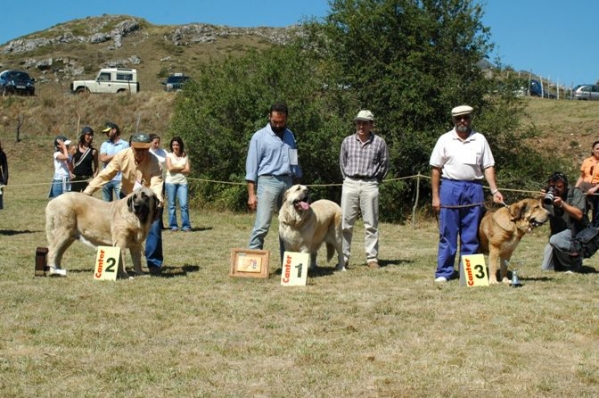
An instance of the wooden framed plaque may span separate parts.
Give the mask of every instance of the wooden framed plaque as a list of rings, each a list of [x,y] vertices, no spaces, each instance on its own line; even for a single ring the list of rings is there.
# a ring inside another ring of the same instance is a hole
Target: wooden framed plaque
[[[269,278],[269,263],[270,251],[266,250],[244,249],[237,248],[231,250],[231,261],[230,276],[242,277],[265,278]]]

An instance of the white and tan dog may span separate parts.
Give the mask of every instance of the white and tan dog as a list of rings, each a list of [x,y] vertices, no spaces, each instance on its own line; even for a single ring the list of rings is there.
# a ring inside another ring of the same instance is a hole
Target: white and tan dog
[[[46,231],[48,243],[48,252],[47,259],[51,274],[66,276],[66,271],[60,267],[63,254],[76,239],[95,248],[101,245],[119,247],[123,249],[129,248],[136,274],[142,274],[141,263],[143,245],[153,222],[160,214],[158,206],[159,201],[155,194],[150,189],[143,187],[137,189],[124,199],[108,202],[77,192],[71,192],[65,193],[51,200],[46,207]],[[118,271],[119,276],[124,277],[128,276],[124,266],[124,250],[121,250],[121,267]]]
[[[525,199],[506,207],[504,207],[492,212],[487,212],[481,221],[479,228],[480,251],[484,254],[488,254],[489,283],[494,284],[498,283],[497,277],[498,263],[500,263],[500,275],[502,282],[506,284],[511,283],[507,277],[507,265],[513,253],[524,235],[547,221],[549,213],[543,206],[540,199]]]
[[[327,248],[327,261],[331,261],[336,250],[338,259],[336,270],[345,270],[342,249],[342,232],[341,228],[342,214],[340,206],[329,200],[322,199],[309,204],[309,189],[302,185],[294,185],[285,192],[282,206],[279,212],[279,235],[284,243],[285,250],[311,254],[311,269],[317,268],[316,259],[318,250],[324,242]]]

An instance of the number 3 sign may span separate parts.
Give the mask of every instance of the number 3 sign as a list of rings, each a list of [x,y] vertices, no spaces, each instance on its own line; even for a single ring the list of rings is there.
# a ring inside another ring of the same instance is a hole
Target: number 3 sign
[[[460,285],[469,287],[480,286],[489,286],[487,270],[483,254],[474,254],[472,255],[466,255],[462,256],[462,260],[460,266]]]
[[[97,254],[94,273],[94,280],[111,280],[115,281],[117,278],[118,270],[121,264],[121,248],[108,246],[99,246],[97,249]]]

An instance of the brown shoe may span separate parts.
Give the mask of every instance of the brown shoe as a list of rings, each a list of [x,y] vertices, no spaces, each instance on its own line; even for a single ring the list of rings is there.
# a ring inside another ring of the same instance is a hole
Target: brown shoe
[[[380,268],[380,267],[377,261],[375,260],[371,260],[367,262],[368,267],[372,269],[375,269]]]

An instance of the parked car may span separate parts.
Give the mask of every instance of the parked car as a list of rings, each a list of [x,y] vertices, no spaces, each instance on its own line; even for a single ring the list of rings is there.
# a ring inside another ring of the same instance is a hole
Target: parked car
[[[544,98],[555,99],[557,98],[555,94],[547,91],[546,88],[544,91],[542,84],[537,80],[532,79],[534,80],[530,80],[529,91],[530,96],[535,96]]]
[[[594,101],[599,100],[599,85],[591,84],[581,84],[583,85],[576,86],[573,91],[573,95],[574,99],[581,100],[590,100]]]
[[[35,80],[26,72],[17,70],[5,70],[0,73],[0,94],[5,95],[11,93],[18,94],[31,95],[35,95],[35,88],[34,84]]]
[[[190,77],[185,75],[182,73],[176,73],[169,76],[166,81],[162,82],[164,86],[165,91],[169,92],[174,91],[178,91],[182,90],[185,83],[189,81]]]
[[[126,68],[101,68],[94,80],[76,80],[71,82],[71,92],[76,94],[89,93],[136,93],[140,91],[140,86],[136,69]]]

